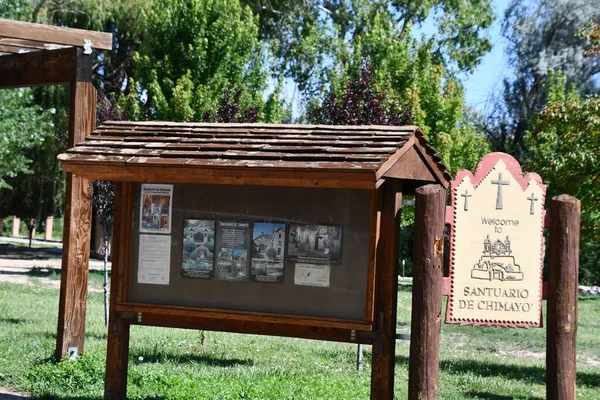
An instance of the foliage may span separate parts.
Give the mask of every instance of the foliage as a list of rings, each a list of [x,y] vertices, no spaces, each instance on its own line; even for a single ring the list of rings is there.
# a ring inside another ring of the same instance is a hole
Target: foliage
[[[424,1],[402,0],[334,0],[309,2],[301,0],[244,0],[260,18],[260,37],[269,42],[275,58],[280,61],[274,66],[274,70],[295,81],[302,92],[310,96],[316,95],[330,68],[330,62],[341,51],[351,51],[358,38],[375,32],[374,20],[378,13],[393,15],[392,21],[397,38],[406,39],[415,25],[422,24],[428,19],[434,21],[437,31],[431,41],[431,55],[435,64],[443,64],[456,71],[472,71],[492,45],[486,31],[494,18],[489,0],[472,1],[438,0]],[[380,46],[385,46],[385,38]]]
[[[513,0],[506,11],[502,28],[503,34],[508,41],[507,54],[511,70],[510,77],[504,80],[504,92],[490,118],[488,132],[494,149],[511,153],[521,161],[527,158],[527,150],[524,140],[525,132],[530,129],[538,113],[547,102],[546,80],[550,70],[562,70],[569,84],[573,83],[580,95],[596,93],[600,90],[597,78],[600,73],[600,60],[598,55],[591,54],[587,58],[584,53],[588,43],[586,37],[580,34],[600,8],[600,0],[534,0],[526,2]]]
[[[600,56],[600,22],[591,21],[589,25],[585,27],[582,31],[582,36],[586,38],[590,43],[589,47],[587,49],[585,54],[589,56]]]
[[[363,58],[357,71],[351,71],[352,76],[341,78],[346,82],[340,94],[332,89],[325,94],[323,102],[309,111],[309,119],[315,124],[342,125],[406,125],[411,123],[412,117],[410,109],[405,105],[389,98],[384,88],[378,89],[372,66],[368,63],[367,59]]]
[[[15,90],[0,90],[0,188],[9,188],[8,180],[15,177],[19,174],[30,173],[31,159],[25,155],[25,151],[41,145],[52,132],[51,111],[45,111],[40,107],[35,105],[32,90],[13,89]]]
[[[530,150],[530,156],[525,165],[527,169],[537,171],[551,182],[551,194],[568,193],[582,200],[582,232],[584,238],[596,242],[600,240],[600,171],[600,97],[592,96],[581,98],[573,88],[568,92],[566,88],[567,78],[560,72],[555,73],[551,71],[548,84],[548,103],[539,114],[531,131],[526,135],[526,142]]]
[[[133,75],[141,88],[147,92],[147,101],[141,106],[149,112],[149,117],[164,120],[187,121],[237,119],[261,120],[271,122],[280,120],[281,116],[272,106],[267,114],[262,112],[266,105],[262,95],[266,87],[267,72],[263,62],[267,54],[265,46],[258,39],[258,22],[248,7],[243,7],[236,1],[215,0],[205,1],[178,1],[155,0],[153,8],[143,14],[146,24],[143,43],[134,57]],[[274,90],[269,100],[277,101],[278,90]],[[235,103],[235,107],[229,108],[223,103]]]

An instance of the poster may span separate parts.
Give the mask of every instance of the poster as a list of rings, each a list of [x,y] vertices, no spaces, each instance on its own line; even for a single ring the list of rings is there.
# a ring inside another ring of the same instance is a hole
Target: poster
[[[171,234],[171,229],[172,203],[173,185],[163,184],[142,184],[141,190],[140,233],[164,233]]]
[[[342,227],[334,225],[302,224],[290,224],[288,239],[288,251],[287,256],[290,262],[302,262],[316,264],[320,263],[337,264],[341,263],[341,253]]]
[[[251,223],[240,221],[217,221],[216,226],[216,278],[222,280],[248,281],[249,277],[250,247],[251,237]]]
[[[151,235],[143,234],[139,236],[138,284],[152,284],[169,285],[170,263],[171,236],[163,235]]]
[[[295,265],[294,280],[294,284],[306,286],[329,287],[330,285],[330,276],[331,268],[329,264],[316,264],[298,263]]]
[[[262,222],[253,222],[252,249],[251,280],[255,282],[283,283],[284,279],[284,258],[286,235],[286,226],[284,223]]]
[[[183,234],[182,259],[181,276],[185,278],[200,278],[209,279],[213,277],[214,265],[215,233],[215,220],[184,219]]]

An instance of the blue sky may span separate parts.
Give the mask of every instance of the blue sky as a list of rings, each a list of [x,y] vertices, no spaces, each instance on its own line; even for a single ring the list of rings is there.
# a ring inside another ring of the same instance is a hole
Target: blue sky
[[[486,111],[486,106],[490,107],[489,101],[494,91],[499,91],[502,87],[502,79],[507,75],[507,63],[505,53],[506,40],[500,35],[500,28],[505,9],[506,9],[510,0],[493,0],[494,11],[496,15],[496,19],[490,31],[493,46],[492,51],[485,56],[475,72],[464,79],[466,103],[482,111]]]
[[[466,104],[482,111],[488,111],[491,106],[491,100],[494,93],[500,91],[502,87],[502,80],[506,76],[507,68],[507,64],[505,54],[505,47],[506,41],[501,35],[501,25],[504,12],[511,0],[491,0],[496,18],[489,32],[493,46],[492,50],[484,57],[474,73],[461,76],[465,89],[465,96]],[[421,27],[417,27],[417,34],[423,34],[430,36],[436,32],[431,17]]]

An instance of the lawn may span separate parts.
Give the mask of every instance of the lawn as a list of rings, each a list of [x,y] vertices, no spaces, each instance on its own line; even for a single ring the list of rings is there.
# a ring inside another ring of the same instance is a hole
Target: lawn
[[[355,366],[356,345],[262,336],[208,332],[206,343],[202,347],[199,331],[133,326],[131,336],[128,390],[128,398],[142,399],[369,399],[371,348],[365,348],[365,371],[358,373]],[[12,284],[0,284],[0,386],[8,386],[43,399],[99,399],[103,397],[104,364],[106,344],[106,330],[103,324],[103,293],[89,293],[86,354],[76,361],[55,362],[52,357],[55,344],[58,290]],[[440,399],[545,399],[545,329],[510,329],[463,327],[445,324],[442,328],[440,390]],[[595,400],[600,398],[600,306],[600,298],[580,298],[578,338],[578,398]],[[400,400],[407,397],[409,341],[397,341],[396,395]],[[399,293],[398,329],[407,333],[410,323],[410,287],[402,286]]]

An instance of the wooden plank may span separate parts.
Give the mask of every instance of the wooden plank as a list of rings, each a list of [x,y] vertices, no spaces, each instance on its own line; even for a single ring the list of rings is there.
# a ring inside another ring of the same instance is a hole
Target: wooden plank
[[[277,125],[265,123],[189,123],[158,121],[145,121],[141,123],[137,121],[107,121],[102,125],[125,126],[163,127],[171,127],[184,126],[194,128],[208,128],[210,127],[222,129],[252,129],[256,131],[265,130],[289,130],[294,129],[302,132],[309,131],[331,131],[374,132],[415,132],[421,128],[414,126],[367,125],[322,125],[300,124],[283,124]]]
[[[60,45],[53,43],[35,41],[18,39],[6,38],[0,38],[0,44],[13,46],[25,49],[49,50],[53,50],[61,48],[69,47],[71,46]]]
[[[577,399],[576,388],[576,341],[578,313],[577,309],[578,299],[579,242],[580,230],[580,200],[568,195],[560,195],[552,199],[551,206],[549,289],[547,304],[547,348],[546,371],[546,398],[552,400],[573,400]]]
[[[354,337],[352,330],[325,327],[289,325],[278,323],[260,322],[249,320],[242,321],[205,318],[191,315],[167,315],[160,313],[142,312],[140,322],[138,322],[138,313],[124,312],[123,316],[128,315],[132,324],[206,330],[212,331],[267,335],[333,341],[339,342],[372,344],[370,332],[364,331],[354,331]]]
[[[33,86],[47,84],[60,84],[69,83],[76,80],[80,81],[91,82],[92,64],[92,58],[83,54],[81,49],[73,48],[56,50],[45,50],[0,57],[0,88],[7,88]]]
[[[92,207],[91,203],[90,182],[84,177],[67,174],[66,203],[64,218],[63,251],[56,350],[56,358],[60,359],[68,353],[69,348],[76,348],[77,353],[82,354],[84,350],[86,305],[87,297],[88,264],[90,252],[90,236]],[[77,82],[70,86],[69,144],[81,140],[94,129],[96,117],[96,91],[91,83],[83,82]]]
[[[371,399],[384,400],[390,400],[394,398],[394,381],[396,329],[397,296],[400,214],[402,199],[402,194],[400,190],[399,181],[387,180],[382,186],[382,205],[380,229],[380,235],[377,248],[377,257],[375,299],[375,334],[373,346],[371,381]]]
[[[24,52],[29,52],[27,51],[21,51],[23,50],[21,47],[8,45],[0,44],[0,52],[14,54],[18,54]]]
[[[379,190],[371,190],[370,209],[369,245],[368,254],[368,264],[367,291],[366,320],[373,323],[375,320],[375,290],[377,254],[377,245],[379,238],[380,221],[381,199]]]
[[[430,170],[435,176],[438,183],[440,183],[446,190],[449,186],[449,183],[451,179],[450,175],[445,171],[445,165],[437,163],[433,160],[421,143],[417,139],[415,142],[415,148],[419,151],[422,156],[423,160],[428,164]]]
[[[436,178],[432,173],[428,164],[423,159],[415,148],[411,147],[383,176],[386,178],[390,178],[410,180],[416,180],[432,182],[437,182]]]
[[[416,190],[415,221],[415,234],[413,256],[413,284],[410,351],[409,368],[409,399],[433,400],[438,398],[439,356],[439,338],[441,326],[441,320],[443,277],[442,272],[445,214],[446,190],[440,185],[427,185]]]
[[[165,317],[170,316],[192,317],[209,320],[229,320],[239,322],[246,322],[251,321],[263,323],[331,328],[370,331],[372,327],[371,323],[367,321],[351,320],[331,318],[281,314],[276,314],[245,311],[223,310],[219,310],[212,308],[204,308],[169,305],[153,305],[138,303],[124,303],[116,305],[119,312],[146,313],[158,315]]]
[[[62,45],[68,45],[82,47],[84,46],[84,40],[90,40],[93,49],[112,50],[112,33],[106,33],[72,28],[68,28],[4,19],[0,19],[0,36],[2,37],[38,41],[46,43],[50,42]]]
[[[139,166],[132,162],[125,168],[120,164],[73,164],[62,162],[62,168],[67,172],[76,172],[92,180],[108,180],[138,182],[161,182],[184,183],[274,186],[348,188],[371,190],[375,188],[374,172],[370,170],[359,170],[353,173],[341,171],[299,171],[292,169],[288,171],[275,168],[270,171],[261,166],[254,168],[249,166],[246,170],[236,169],[223,169],[202,167],[194,168],[182,165],[178,167],[159,164],[154,166]],[[175,162],[180,162],[176,158]]]
[[[130,213],[128,198],[132,196],[128,192],[129,188],[127,184],[115,183],[115,209],[113,229],[112,261],[111,276],[110,305],[106,364],[105,379],[105,398],[112,399],[126,399],[126,393],[129,343],[129,324],[125,323],[119,316],[116,309],[116,304],[125,285],[124,275],[128,268],[127,257],[127,238],[131,236],[130,231],[124,228],[130,225],[126,224],[128,212]]]

